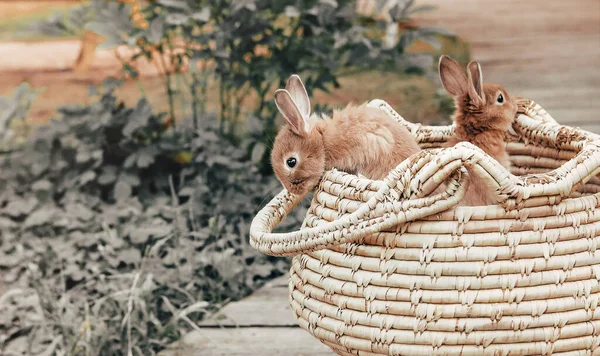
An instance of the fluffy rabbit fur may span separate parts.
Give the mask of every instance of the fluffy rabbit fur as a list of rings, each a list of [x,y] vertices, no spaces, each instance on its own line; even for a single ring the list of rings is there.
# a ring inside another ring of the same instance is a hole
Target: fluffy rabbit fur
[[[517,103],[504,88],[496,84],[488,83],[483,83],[481,67],[477,62],[471,61],[467,67],[468,78],[459,64],[448,56],[441,56],[439,63],[439,72],[442,83],[445,89],[454,99],[456,109],[453,118],[455,126],[453,135],[447,143],[448,148],[457,143],[467,141],[477,146],[508,169],[510,165],[509,157],[506,151],[505,135],[512,125],[517,112]],[[493,190],[469,170],[471,182],[463,202],[466,205],[486,205],[496,203]]]
[[[277,106],[287,123],[279,132],[275,140],[271,158],[273,168],[277,177],[289,192],[299,195],[304,195],[317,185],[325,171],[334,168],[350,173],[361,174],[371,179],[383,179],[391,170],[408,157],[421,150],[406,128],[381,110],[363,105],[349,105],[343,109],[334,111],[332,117],[320,117],[310,113],[310,101],[301,79],[296,75],[291,75],[286,84],[286,89],[278,89],[274,95]]]

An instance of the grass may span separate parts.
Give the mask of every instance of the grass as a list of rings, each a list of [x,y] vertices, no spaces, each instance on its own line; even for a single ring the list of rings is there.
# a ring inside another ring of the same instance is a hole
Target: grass
[[[0,41],[27,41],[48,40],[60,38],[66,38],[34,33],[29,31],[31,25],[56,13],[66,13],[70,8],[79,4],[79,2],[75,1],[0,1]]]

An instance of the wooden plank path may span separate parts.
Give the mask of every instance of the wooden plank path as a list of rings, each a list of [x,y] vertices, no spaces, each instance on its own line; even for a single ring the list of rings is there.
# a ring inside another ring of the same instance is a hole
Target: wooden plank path
[[[440,26],[451,29],[471,44],[471,57],[481,63],[485,81],[496,82],[506,87],[509,92],[538,102],[560,123],[598,132],[600,125],[600,11],[600,0],[563,1],[559,0],[504,0],[500,1],[480,0],[423,0],[416,3],[437,5],[438,9],[433,12],[419,15],[419,23]]]
[[[485,80],[500,83],[512,93],[532,99],[545,107],[558,122],[600,133],[600,0],[579,0],[575,2],[556,0],[508,0],[496,1],[464,0],[425,0],[417,3],[438,5],[438,11],[421,15],[418,19],[421,24],[444,26],[471,42],[472,58],[481,62]],[[248,298],[228,305],[218,314],[203,323],[200,330],[187,335],[171,349],[164,352],[162,356],[221,355],[315,355],[332,355],[331,351],[295,324],[292,311],[288,304],[287,277],[282,277],[267,285]]]
[[[200,324],[200,329],[189,333],[169,349],[161,353],[161,356],[224,355],[262,355],[285,356],[323,356],[333,354],[330,350],[307,332],[298,327],[288,302],[288,276],[283,276],[270,282],[250,296],[238,302],[230,303],[217,313]]]

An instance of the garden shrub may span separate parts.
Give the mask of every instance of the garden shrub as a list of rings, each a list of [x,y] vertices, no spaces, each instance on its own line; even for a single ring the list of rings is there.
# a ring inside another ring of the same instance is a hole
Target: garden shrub
[[[11,96],[0,97],[0,152],[9,152],[18,147],[28,135],[30,130],[30,126],[26,121],[32,103],[40,92],[37,90],[33,90],[28,83],[23,83],[15,88]]]
[[[190,120],[182,120],[176,130],[166,125],[162,114],[155,114],[146,100],[142,98],[134,108],[125,107],[114,95],[116,81],[107,81],[101,89],[91,91],[96,99],[88,106],[70,106],[59,108],[59,118],[36,130],[22,149],[0,156],[0,272],[11,289],[0,298],[0,352],[7,355],[19,354],[120,355],[132,351],[134,355],[153,354],[175,340],[208,312],[225,302],[245,296],[266,280],[282,274],[288,269],[288,260],[268,258],[248,246],[248,230],[252,216],[281,186],[273,177],[261,175],[252,159],[262,154],[244,149],[252,142],[242,142],[238,148],[219,137],[216,117],[204,117],[197,131]],[[296,228],[304,212],[299,208],[284,228]]]
[[[276,111],[271,101],[272,90],[283,87],[290,74],[301,74],[309,93],[316,89],[327,91],[330,85],[339,86],[338,77],[360,70],[375,69],[402,72],[418,71],[425,72],[435,70],[431,60],[422,60],[433,55],[409,53],[405,50],[417,39],[435,43],[435,35],[452,35],[449,31],[436,27],[416,28],[401,34],[392,44],[386,43],[385,31],[390,22],[396,23],[407,19],[410,14],[426,8],[414,6],[414,1],[400,2],[390,10],[391,16],[381,18],[358,14],[355,0],[291,0],[277,1],[261,0],[229,1],[157,0],[143,10],[145,20],[150,24],[145,28],[135,27],[122,44],[134,44],[138,56],[171,55],[172,71],[178,72],[192,64],[192,74],[196,71],[198,62],[210,62],[209,66],[219,82],[220,118],[226,126],[225,131],[233,131],[243,112],[241,106],[250,99],[253,115],[266,121],[266,132],[273,134]],[[120,43],[113,35],[112,43]]]
[[[374,14],[363,14],[356,11],[357,2],[353,0],[285,0],[281,1],[259,0],[230,1],[226,0],[158,0],[149,2],[137,15],[143,15],[143,25],[136,25],[127,20],[130,15],[130,7],[121,0],[92,0],[87,6],[94,16],[85,24],[86,28],[106,37],[103,47],[129,46],[134,52],[133,58],[122,58],[126,76],[137,78],[136,61],[140,57],[150,60],[165,77],[165,86],[169,104],[168,120],[176,121],[176,106],[189,105],[195,119],[204,112],[208,79],[216,79],[218,94],[218,117],[221,122],[220,131],[233,141],[244,134],[243,120],[249,113],[264,122],[264,132],[259,139],[264,143],[270,142],[275,134],[275,120],[277,111],[272,101],[272,91],[283,86],[290,74],[301,74],[310,96],[314,90],[328,91],[332,87],[340,87],[339,78],[367,70],[373,70],[423,74],[435,72],[436,49],[440,49],[439,37],[453,37],[448,30],[433,26],[405,26],[412,14],[433,9],[426,5],[415,5],[414,0],[398,1],[390,10],[384,7],[386,1],[378,1]],[[432,44],[432,51],[415,53],[407,50],[416,40]],[[57,30],[70,27],[70,15],[44,24]],[[404,28],[390,38],[390,28]]]

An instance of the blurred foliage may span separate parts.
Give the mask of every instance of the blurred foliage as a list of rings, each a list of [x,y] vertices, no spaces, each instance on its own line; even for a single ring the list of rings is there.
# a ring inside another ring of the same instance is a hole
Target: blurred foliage
[[[144,98],[133,108],[125,107],[113,94],[120,82],[109,80],[100,88],[92,88],[89,93],[96,99],[88,106],[68,106],[59,109],[60,117],[35,131],[21,149],[0,157],[0,269],[12,289],[0,298],[0,352],[4,355],[92,355],[153,354],[192,328],[196,322],[223,302],[245,296],[266,280],[283,274],[288,269],[288,261],[262,255],[248,245],[248,234],[251,218],[280,185],[274,178],[261,176],[256,167],[256,159],[261,157],[264,146],[248,153],[249,140],[236,147],[219,137],[218,119],[204,116],[197,131],[190,120],[181,120],[177,128],[164,124],[163,115],[156,115]],[[287,230],[297,228],[304,212],[299,208],[282,228]]]
[[[277,111],[271,97],[274,90],[283,86],[291,74],[301,74],[310,96],[314,90],[328,91],[332,87],[340,87],[339,78],[366,70],[393,71],[397,73],[435,73],[434,52],[410,52],[406,50],[417,40],[439,49],[441,45],[438,40],[440,36],[453,37],[452,33],[442,28],[430,26],[405,26],[412,14],[432,10],[431,6],[415,5],[414,0],[399,0],[389,9],[385,8],[386,1],[377,1],[374,15],[357,13],[355,0],[285,0],[281,1],[259,0],[230,1],[226,0],[155,0],[143,7],[134,25],[130,19],[131,7],[121,2],[93,0],[87,5],[95,16],[85,27],[106,38],[103,47],[128,46],[134,50],[133,58],[124,59],[124,70],[129,77],[137,78],[136,60],[145,58],[153,63],[164,76],[169,105],[168,117],[172,125],[176,124],[176,105],[180,102],[191,104],[194,121],[205,112],[207,80],[214,78],[218,81],[220,133],[235,143],[243,130],[243,118],[250,114],[264,122],[264,130],[260,136],[262,143],[270,142],[276,133],[275,120]],[[79,20],[87,17],[75,13],[52,23],[55,28],[68,28],[69,18],[74,17]],[[262,161],[263,172],[269,171],[267,151]],[[395,32],[389,29],[402,29]]]
[[[430,71],[433,63],[431,55],[408,53],[404,50],[419,38],[432,42],[436,34],[451,35],[448,31],[434,27],[413,29],[404,33],[393,44],[386,43],[385,29],[392,23],[404,20],[416,10],[412,1],[400,2],[390,10],[391,16],[382,19],[357,13],[355,0],[288,0],[275,2],[267,0],[224,1],[158,0],[143,10],[148,27],[134,29],[125,41],[115,36],[109,37],[110,28],[99,32],[106,35],[111,44],[133,44],[138,53],[133,57],[143,56],[150,59],[167,57],[171,66],[166,73],[210,68],[219,82],[221,130],[227,133],[234,133],[242,112],[242,105],[250,100],[254,116],[264,120],[268,139],[274,135],[276,110],[270,98],[273,90],[284,86],[288,77],[295,73],[301,75],[310,94],[315,89],[327,91],[330,85],[339,86],[338,77],[362,70],[372,69],[400,71]],[[167,90],[170,95],[174,91],[167,80]],[[131,68],[130,73],[135,76],[136,72]]]
[[[23,83],[15,88],[11,96],[6,96],[0,97],[0,152],[10,151],[18,146],[28,135],[30,130],[30,126],[26,121],[27,114],[29,113],[32,103],[39,93],[39,90],[33,90],[28,83]]]

